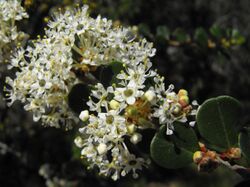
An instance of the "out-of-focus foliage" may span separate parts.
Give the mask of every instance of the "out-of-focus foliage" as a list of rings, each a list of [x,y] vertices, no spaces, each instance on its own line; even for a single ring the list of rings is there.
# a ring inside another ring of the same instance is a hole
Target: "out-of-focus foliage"
[[[246,0],[237,1],[217,0],[208,1],[196,0],[187,1],[155,0],[82,0],[23,0],[22,3],[31,17],[19,26],[23,31],[29,34],[31,39],[35,39],[38,35],[43,35],[43,28],[49,19],[52,12],[68,6],[76,6],[76,4],[89,4],[92,16],[100,15],[115,20],[117,24],[133,25],[138,26],[138,33],[155,43],[157,54],[153,61],[160,74],[166,77],[166,83],[173,83],[179,88],[185,87],[190,93],[190,98],[196,99],[201,102],[210,97],[225,94],[236,97],[243,105],[243,110],[246,115],[250,110],[249,94],[250,80],[249,72],[250,68],[249,43],[250,31],[249,23],[250,19],[250,1]],[[58,129],[48,128],[43,128],[33,123],[31,117],[23,111],[22,107],[18,104],[11,108],[7,108],[1,92],[0,99],[0,186],[23,186],[27,187],[32,186],[138,186],[207,186],[230,187],[238,183],[241,179],[238,175],[225,168],[219,168],[211,175],[197,173],[195,169],[167,170],[154,165],[137,180],[128,177],[115,183],[96,176],[95,172],[87,172],[82,163],[78,160],[79,154],[72,143],[76,131],[66,132]],[[3,91],[4,78],[8,73],[1,74],[0,86]],[[249,116],[242,119],[246,125],[249,121]],[[42,172],[48,169],[47,176]],[[148,137],[152,138],[150,132]]]

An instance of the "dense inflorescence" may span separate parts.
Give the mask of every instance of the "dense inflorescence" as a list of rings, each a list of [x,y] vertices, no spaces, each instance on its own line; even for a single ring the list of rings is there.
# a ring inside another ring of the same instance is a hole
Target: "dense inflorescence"
[[[138,170],[148,166],[150,162],[149,158],[131,151],[125,140],[126,136],[134,146],[143,139],[141,130],[152,128],[157,129],[162,125],[166,125],[166,135],[173,134],[175,121],[186,122],[189,115],[195,114],[196,110],[190,105],[187,91],[182,89],[178,93],[174,92],[174,85],[165,87],[164,80],[152,67],[151,57],[156,54],[152,44],[134,34],[133,29],[114,25],[111,21],[99,16],[95,19],[90,17],[87,12],[88,8],[84,7],[73,10],[66,10],[63,14],[60,10],[48,24],[44,37],[38,39],[25,49],[21,48],[12,56],[10,67],[18,70],[14,79],[7,77],[6,82],[12,88],[6,88],[10,106],[16,99],[25,104],[25,110],[32,111],[34,121],[41,120],[43,124],[56,127],[71,127],[79,120],[71,110],[68,103],[68,97],[71,90],[77,83],[92,84],[92,91],[87,104],[90,109],[82,111],[79,117],[86,125],[79,129],[80,135],[75,140],[76,145],[82,149],[81,154],[88,161],[90,169],[97,166],[101,175],[109,176],[115,180],[132,172],[133,177],[138,177]],[[115,74],[109,86],[105,86],[97,80],[93,73],[99,66],[110,66],[115,63],[119,63],[121,67]],[[190,125],[195,124],[191,121]]]
[[[16,22],[28,17],[28,15],[23,8],[18,0],[8,0],[6,1],[0,1],[0,62],[1,66],[9,60],[11,53],[11,51],[15,49],[19,44],[20,46],[22,42],[24,42],[27,37],[28,36],[24,33],[18,30],[17,25],[16,27]]]
[[[70,127],[77,119],[68,106],[68,95],[73,86],[82,79],[76,76],[76,71],[81,71],[83,75],[89,79],[93,78],[91,71],[94,71],[98,66],[107,65],[115,60],[127,64],[142,61],[154,55],[155,51],[152,47],[152,44],[143,39],[134,40],[134,37],[131,37],[132,30],[130,28],[116,27],[108,20],[99,16],[95,19],[89,17],[87,10],[87,6],[73,11],[68,10],[64,13],[55,14],[54,20],[49,22],[45,37],[36,41],[25,49],[21,49],[17,51],[11,60],[11,66],[19,69],[14,79],[7,78],[7,82],[12,88],[7,90],[9,92],[10,105],[16,100],[22,101],[25,105],[25,109],[33,112],[34,121],[41,119],[43,124],[56,127],[63,126]]]
[[[156,129],[160,127],[156,124],[162,124],[167,126],[167,134],[169,135],[173,133],[175,121],[186,122],[188,115],[195,114],[196,110],[193,109],[188,100],[187,91],[182,89],[176,94],[173,90],[174,88],[172,84],[166,89],[162,78],[155,71],[151,70],[151,64],[148,60],[126,65],[122,71],[116,75],[117,82],[105,89],[103,85],[99,83],[95,87],[92,92],[90,99],[87,103],[92,114],[89,114],[89,110],[84,110],[79,116],[87,125],[79,129],[81,135],[75,139],[76,146],[82,148],[81,155],[89,161],[91,167],[98,166],[101,175],[110,176],[115,180],[131,172],[135,178],[138,177],[138,171],[145,167],[150,163],[148,158],[137,156],[131,152],[125,142],[125,138],[129,137],[131,143],[135,145],[143,139],[142,135],[139,131],[150,128]],[[194,121],[189,124],[193,125]],[[160,121],[155,124],[157,120]]]

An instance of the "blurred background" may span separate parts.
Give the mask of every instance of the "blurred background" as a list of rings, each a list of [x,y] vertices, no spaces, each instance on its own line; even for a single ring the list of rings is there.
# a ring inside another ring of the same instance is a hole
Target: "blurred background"
[[[225,0],[191,0],[187,1],[177,0],[83,0],[23,0],[22,3],[31,17],[20,24],[20,29],[30,35],[30,39],[35,39],[38,35],[43,35],[43,29],[51,14],[59,8],[70,6],[88,4],[90,8],[90,13],[94,18],[99,14],[112,20],[117,24],[134,27],[141,36],[152,42],[157,50],[156,56],[152,59],[154,68],[158,69],[159,74],[165,77],[166,84],[174,84],[177,90],[183,88],[188,89],[191,100],[196,99],[200,104],[208,98],[220,95],[230,95],[241,101],[244,107],[244,115],[241,120],[245,124],[249,123],[250,98],[250,56],[249,52],[250,42],[250,1],[246,0],[231,1]],[[88,171],[83,163],[79,158],[79,151],[74,145],[74,138],[78,128],[68,131],[52,128],[44,128],[38,123],[34,123],[30,114],[24,111],[21,104],[17,102],[10,108],[6,106],[2,92],[4,84],[4,77],[11,73],[5,72],[0,75],[1,86],[0,105],[0,187],[41,187],[45,186],[52,187],[76,187],[87,186],[106,187],[110,186],[129,187],[194,187],[198,186],[211,187],[226,187],[243,186],[241,176],[225,168],[220,167],[211,173],[198,173],[196,167],[192,166],[178,170],[168,170],[157,166],[153,163],[151,167],[143,171],[138,179],[133,179],[129,176],[116,182],[98,176],[96,171]]]

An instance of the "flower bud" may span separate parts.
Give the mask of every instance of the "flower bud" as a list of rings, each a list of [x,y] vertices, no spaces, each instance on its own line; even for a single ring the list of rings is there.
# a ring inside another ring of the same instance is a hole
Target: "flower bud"
[[[184,95],[185,96],[180,96],[179,101],[180,105],[183,107],[187,106],[189,103],[189,97]]]
[[[138,110],[134,107],[128,107],[126,111],[128,116],[136,116],[138,114]]]
[[[227,158],[232,159],[239,159],[241,156],[241,149],[239,148],[231,148],[225,153],[224,153]]]
[[[201,161],[204,155],[204,153],[200,151],[196,151],[193,155],[193,162],[197,164]]]
[[[203,152],[201,151],[196,151],[193,155],[193,161],[198,167],[198,171],[208,172],[212,171],[218,167],[219,163],[217,159],[217,155],[216,152],[212,151]]]
[[[137,124],[142,127],[145,128],[154,128],[154,125],[151,121],[141,117],[138,119],[138,123]]]
[[[119,102],[115,100],[111,100],[109,103],[110,108],[114,110],[118,109],[120,105],[120,103]]]
[[[212,159],[212,160],[216,160],[217,156],[216,152],[214,151],[207,151],[206,154],[206,156]]]
[[[178,114],[181,112],[181,106],[178,102],[173,108],[173,114],[177,115]]]
[[[98,154],[101,154],[99,155],[106,153],[107,151],[107,145],[103,143],[100,143],[97,147]]]
[[[83,141],[81,137],[79,136],[78,136],[74,139],[74,144],[75,142],[76,146],[80,148],[83,147]]]
[[[155,98],[156,95],[154,91],[150,90],[146,91],[146,93],[144,95],[147,100],[147,101],[152,102]]]
[[[142,135],[138,133],[136,133],[132,135],[130,139],[131,143],[136,144],[142,140]]]
[[[236,159],[241,157],[241,149],[239,148],[231,148],[231,154],[232,152],[231,158],[235,158]]]
[[[210,158],[211,157],[204,157],[200,162],[198,165],[198,171],[205,172],[210,172],[216,169],[219,165],[218,161]]]
[[[87,110],[85,110],[80,113],[79,118],[84,122],[88,120],[89,118],[89,111]]]
[[[167,112],[170,108],[170,104],[166,102],[165,104],[164,102],[164,111]]]
[[[127,127],[128,133],[133,134],[135,132],[136,128],[135,124],[131,124],[127,125]]]
[[[178,93],[179,98],[180,97],[183,96],[187,96],[188,94],[188,92],[184,89],[180,89]]]
[[[203,152],[207,152],[207,150],[205,144],[204,144],[200,142],[198,143],[201,151]]]

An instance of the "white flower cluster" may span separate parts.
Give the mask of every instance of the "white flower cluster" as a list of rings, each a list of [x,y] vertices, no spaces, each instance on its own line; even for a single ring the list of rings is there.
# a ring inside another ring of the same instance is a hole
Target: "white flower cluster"
[[[109,176],[116,180],[132,171],[133,177],[138,177],[137,171],[150,164],[147,159],[137,156],[129,151],[128,147],[125,143],[125,137],[129,137],[132,144],[136,144],[141,141],[143,137],[140,133],[140,129],[155,128],[159,128],[154,124],[154,120],[159,119],[159,123],[167,125],[167,134],[173,134],[173,122],[176,121],[186,122],[188,114],[191,114],[192,108],[189,104],[187,93],[185,90],[180,90],[178,94],[174,93],[172,84],[166,91],[162,78],[154,71],[150,70],[151,66],[149,59],[128,65],[115,77],[120,81],[105,89],[101,83],[96,85],[92,92],[92,96],[88,102],[89,110],[94,113],[90,115],[88,110],[83,111],[79,116],[81,120],[88,124],[84,127],[79,129],[81,135],[75,139],[76,146],[82,148],[81,155],[89,161],[91,167],[98,166],[101,174]]]
[[[88,15],[88,6],[73,11],[68,10],[63,13],[59,12],[54,16],[54,20],[49,22],[43,39],[38,39],[25,49],[19,49],[12,57],[10,67],[19,70],[14,79],[8,77],[5,82],[12,88],[6,88],[11,105],[14,101],[19,100],[25,104],[24,109],[33,112],[33,117],[35,121],[41,120],[43,124],[56,127],[71,127],[78,119],[70,109],[68,102],[68,96],[73,86],[82,81],[85,84],[94,83],[88,80],[95,78],[92,73],[100,66],[106,66],[119,62],[123,68],[115,77],[112,84],[106,88],[100,83],[95,84],[88,102],[89,110],[83,110],[79,116],[87,125],[80,129],[81,135],[75,139],[76,145],[82,149],[81,153],[90,163],[89,167],[98,166],[101,175],[110,176],[115,180],[130,173],[136,178],[139,170],[148,166],[150,160],[137,153],[132,153],[129,147],[125,142],[125,138],[129,138],[130,142],[135,145],[142,140],[141,130],[149,128],[159,128],[159,124],[167,126],[167,134],[172,134],[174,129],[174,121],[187,122],[187,116],[195,112],[189,102],[188,93],[184,90],[175,93],[171,84],[167,90],[164,84],[164,79],[151,69],[152,64],[149,58],[156,54],[152,44],[143,39],[135,37],[132,29],[116,26],[111,21],[98,16],[95,20]]]
[[[158,95],[159,102],[158,100],[158,106],[155,110],[153,115],[155,116],[153,117],[159,118],[159,124],[162,124],[167,126],[166,134],[169,135],[173,134],[174,128],[174,127],[173,123],[176,121],[180,122],[185,123],[189,120],[186,118],[190,115],[196,115],[198,105],[197,101],[193,101],[192,104],[193,106],[190,105],[189,102],[188,92],[186,90],[182,89],[177,93],[174,92],[174,86],[170,85],[166,91],[160,92],[162,93]],[[192,121],[188,123],[190,126],[194,126],[196,121]]]
[[[134,39],[136,39],[131,28],[120,27],[113,24],[111,20],[108,20],[99,16],[95,19],[89,17],[87,10],[88,10],[88,6],[84,6],[83,8],[72,11],[67,11],[63,14],[59,13],[55,15],[55,20],[48,23],[49,27],[46,33],[47,33],[48,38],[54,38],[62,41],[73,49],[73,53],[77,64],[81,64],[93,66],[107,65],[113,61],[118,61],[126,64],[141,61],[149,57],[154,56],[156,50],[152,48],[152,43],[148,43],[145,39],[137,41]]]
[[[2,63],[9,58],[11,50],[16,47],[19,43],[23,42],[26,37],[26,35],[22,32],[18,31],[17,27],[16,26],[16,21],[20,21],[24,18],[28,18],[28,14],[27,14],[22,6],[21,7],[20,1],[16,0],[0,0],[0,63]]]
[[[28,47],[26,50],[20,49],[11,60],[11,66],[21,69],[16,74],[16,78],[13,80],[7,76],[6,83],[12,87],[8,90],[10,102],[7,104],[11,105],[16,100],[20,100],[24,105],[25,110],[33,112],[33,117],[34,121],[42,120],[43,124],[56,127],[64,126],[69,127],[77,119],[68,106],[67,97],[70,90],[77,81],[74,74],[71,70],[73,61],[71,54],[70,48],[64,46],[59,42],[52,42],[51,39],[43,39],[36,42],[34,47]]]
[[[16,100],[19,100],[25,104],[25,109],[33,112],[33,117],[35,121],[41,119],[43,124],[56,127],[65,126],[70,127],[72,123],[77,119],[68,106],[68,95],[72,87],[81,80],[85,80],[94,76],[90,73],[95,70],[99,65],[107,65],[115,60],[127,64],[142,61],[154,55],[155,51],[152,47],[152,44],[143,39],[137,39],[131,36],[132,30],[129,28],[117,27],[113,26],[112,22],[99,16],[96,19],[90,18],[87,12],[88,7],[84,6],[83,8],[72,11],[68,10],[64,13],[59,13],[55,15],[54,21],[50,21],[45,37],[36,41],[30,46],[25,49],[21,49],[15,54],[11,60],[11,66],[19,69],[14,79],[8,78],[5,80],[12,88],[7,90],[9,93],[10,105]],[[79,70],[82,77],[78,77]]]

